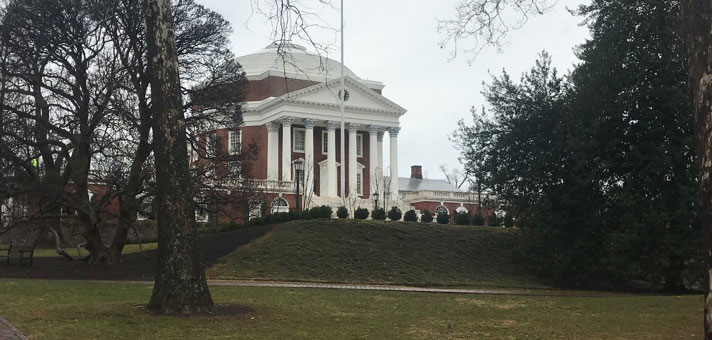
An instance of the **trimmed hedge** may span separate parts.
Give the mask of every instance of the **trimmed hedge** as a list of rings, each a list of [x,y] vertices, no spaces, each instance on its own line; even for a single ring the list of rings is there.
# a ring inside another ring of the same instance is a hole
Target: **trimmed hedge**
[[[348,218],[349,214],[348,210],[346,207],[342,206],[338,207],[336,214],[339,219],[344,219]]]
[[[386,216],[386,213],[384,209],[382,208],[377,208],[371,211],[371,215],[372,219],[377,220],[385,220]]]
[[[325,205],[318,207],[314,207],[310,209],[309,210],[305,219],[327,218],[331,218],[333,213],[333,211],[331,207]]]
[[[407,222],[416,222],[418,221],[418,217],[416,212],[414,211],[416,210],[408,210],[404,215],[403,219]]]
[[[359,208],[356,209],[354,213],[354,218],[357,219],[365,220],[366,219],[369,217],[369,213],[368,209],[359,207]]]
[[[495,227],[499,226],[501,222],[494,212],[492,214],[487,217],[487,225],[493,227]]]
[[[485,224],[485,220],[483,216],[479,214],[478,214],[473,217],[473,222],[472,224],[476,226],[484,226]]]
[[[440,212],[442,213],[438,213],[436,219],[438,224],[449,224],[450,222],[450,216],[448,213]]]
[[[388,218],[392,221],[397,221],[401,220],[402,216],[402,212],[401,211],[398,207],[394,206],[389,210],[388,214]]]
[[[457,212],[455,215],[455,223],[458,225],[469,225],[470,223],[470,214],[465,212]]]
[[[432,213],[427,210],[424,210],[421,217],[421,222],[428,223],[432,223],[433,221],[433,217]]]

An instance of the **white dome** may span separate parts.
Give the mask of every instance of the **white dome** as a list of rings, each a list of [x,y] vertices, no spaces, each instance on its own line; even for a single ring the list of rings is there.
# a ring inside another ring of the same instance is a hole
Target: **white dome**
[[[269,75],[282,76],[286,74],[288,78],[305,79],[320,82],[340,77],[340,62],[315,54],[307,52],[305,47],[295,44],[287,43],[282,46],[281,56],[278,53],[279,42],[275,42],[265,47],[264,49],[254,53],[238,57],[237,59],[243,68],[248,79],[262,79]],[[355,79],[362,80],[346,67],[344,69],[344,75]]]

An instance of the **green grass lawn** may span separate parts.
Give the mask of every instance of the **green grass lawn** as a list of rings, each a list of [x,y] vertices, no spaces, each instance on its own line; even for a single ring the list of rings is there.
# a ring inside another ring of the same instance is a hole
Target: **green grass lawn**
[[[398,222],[343,220],[311,220],[289,222],[275,227],[270,233],[223,258],[208,271],[209,277],[215,279],[252,279],[333,282],[357,282],[361,283],[501,287],[546,287],[544,283],[529,272],[515,254],[521,237],[517,230],[481,227],[466,227]]]
[[[51,249],[35,249],[34,257],[58,257],[62,255],[57,254],[55,249],[53,248]],[[140,251],[138,244],[126,244],[123,249],[122,254],[136,253]],[[144,251],[155,249],[157,248],[157,243],[148,243],[142,245]],[[70,255],[77,256],[77,248],[65,248],[64,250],[68,252]],[[85,248],[80,248],[80,252],[81,256],[89,255]]]
[[[330,339],[471,339],[476,338],[499,339],[527,338],[536,339],[670,339],[699,338],[702,334],[702,296],[629,296],[613,295],[606,297],[535,297],[472,295],[306,289],[227,287],[211,287],[215,302],[243,304],[253,309],[253,313],[236,316],[182,318],[150,315],[143,307],[151,295],[151,285],[62,281],[0,280],[0,315],[12,322],[31,339]]]

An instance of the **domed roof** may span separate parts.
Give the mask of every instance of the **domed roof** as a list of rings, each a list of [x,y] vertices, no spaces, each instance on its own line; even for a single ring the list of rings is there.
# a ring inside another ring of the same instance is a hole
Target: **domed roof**
[[[296,44],[288,43],[281,44],[283,49],[279,50],[279,42],[274,42],[263,49],[254,53],[238,57],[237,59],[243,68],[249,80],[250,79],[261,79],[269,75],[280,76],[286,76],[290,78],[305,79],[320,82],[340,77],[340,71],[341,63],[337,61],[313,53],[309,53],[305,47]],[[344,75],[358,80],[362,80],[357,76],[346,66],[344,69]]]

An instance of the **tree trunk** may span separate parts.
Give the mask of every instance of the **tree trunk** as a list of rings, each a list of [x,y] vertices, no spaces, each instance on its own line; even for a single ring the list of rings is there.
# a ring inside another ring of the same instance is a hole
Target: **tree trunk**
[[[152,296],[148,307],[157,313],[184,314],[211,311],[214,305],[207,284],[204,270],[198,258],[196,236],[194,208],[192,198],[185,131],[185,123],[183,114],[177,58],[172,20],[170,0],[144,0],[145,7],[149,69],[154,117],[154,153],[155,157],[157,190],[156,195],[157,208],[158,242],[157,272]]]
[[[699,155],[700,168],[699,177],[700,192],[699,201],[699,216],[702,230],[706,231],[707,245],[707,287],[705,297],[704,320],[705,339],[712,339],[712,247],[712,193],[712,50],[712,5],[709,1],[691,0],[682,0],[682,7],[683,20],[686,30],[685,34],[688,48],[688,61],[693,112],[694,129]]]

